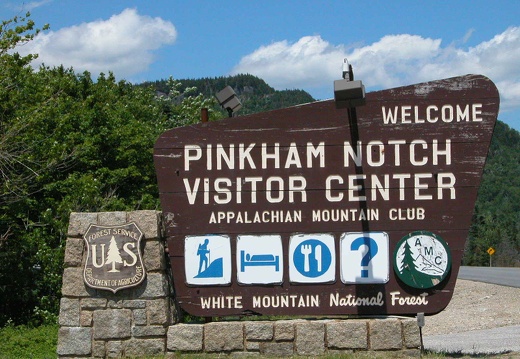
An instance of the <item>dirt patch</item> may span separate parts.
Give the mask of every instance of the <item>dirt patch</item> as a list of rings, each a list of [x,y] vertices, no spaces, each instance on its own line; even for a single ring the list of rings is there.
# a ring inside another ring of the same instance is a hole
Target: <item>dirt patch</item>
[[[520,325],[520,288],[510,287],[458,279],[456,285],[453,298],[445,310],[436,315],[426,317],[423,333],[424,336],[455,333],[484,329],[488,329],[506,326]]]

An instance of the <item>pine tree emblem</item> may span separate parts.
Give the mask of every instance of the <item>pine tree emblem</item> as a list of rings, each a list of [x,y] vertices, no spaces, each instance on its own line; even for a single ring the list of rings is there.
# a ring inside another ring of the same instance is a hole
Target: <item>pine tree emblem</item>
[[[123,263],[116,241],[114,236],[112,236],[109,246],[106,260],[105,265],[110,264],[112,264],[112,268],[108,271],[110,272],[119,272],[119,270],[115,268],[116,263]]]

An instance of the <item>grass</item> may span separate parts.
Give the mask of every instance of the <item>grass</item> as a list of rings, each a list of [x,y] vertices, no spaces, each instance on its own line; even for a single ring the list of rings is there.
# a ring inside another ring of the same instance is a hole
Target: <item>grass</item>
[[[38,359],[57,358],[56,352],[58,333],[58,325],[49,325],[35,328],[31,328],[24,326],[8,326],[0,329],[0,359],[15,359],[25,358]]]

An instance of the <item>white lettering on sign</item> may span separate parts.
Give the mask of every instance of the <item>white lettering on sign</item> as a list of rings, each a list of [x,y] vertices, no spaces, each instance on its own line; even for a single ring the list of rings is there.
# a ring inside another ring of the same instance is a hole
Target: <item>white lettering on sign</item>
[[[341,202],[346,200],[350,202],[367,201],[377,201],[379,197],[382,201],[390,201],[390,189],[397,189],[396,194],[399,197],[394,199],[402,201],[406,200],[406,188],[414,188],[413,200],[420,200],[443,199],[446,191],[449,199],[456,199],[455,186],[455,177],[453,173],[417,173],[413,174],[405,173],[394,173],[396,174],[374,175],[349,175],[345,176],[337,175],[332,175],[328,176],[325,182],[325,193],[326,199],[330,202]],[[347,182],[347,190],[342,185]]]
[[[200,304],[203,309],[214,309],[235,308],[243,308],[242,301],[242,296],[214,296],[212,297],[200,297]]]
[[[325,143],[321,142],[316,146],[309,141],[305,147],[305,160],[302,159],[296,143],[291,143],[287,151],[280,151],[280,143],[269,144],[263,142],[260,146],[260,152],[261,156],[260,163],[256,163],[251,155],[257,144],[253,143],[247,145],[242,143],[237,146],[233,144],[226,145],[226,147],[222,144],[216,144],[215,148],[210,144],[206,145],[204,149],[198,145],[184,145],[184,171],[190,171],[193,163],[200,160],[205,156],[207,170],[240,169],[238,170],[263,168],[264,169],[271,168],[278,169],[282,168],[286,169],[295,168],[312,168],[316,166],[323,168],[325,167]],[[238,147],[238,156],[235,155],[235,148]],[[238,166],[235,165],[238,160]]]
[[[341,297],[338,293],[332,293],[330,296],[330,304],[329,302],[330,307],[336,307],[341,306],[343,307],[348,306],[352,307],[369,306],[383,306],[384,304],[383,296],[383,292],[378,292],[377,296],[367,297],[357,297],[351,294],[346,295]]]
[[[309,307],[320,307],[319,295],[302,295],[294,294],[292,295],[276,295],[268,296],[270,295],[260,296],[253,296],[253,308],[279,308],[290,307],[294,308]]]
[[[391,208],[389,211],[389,219],[393,221],[400,220],[398,221],[405,220],[425,220],[425,208]]]
[[[300,210],[287,211],[281,210],[274,210],[270,211],[264,210],[266,211],[240,211],[236,212],[232,211],[212,211],[209,220],[209,224],[217,224],[224,223],[228,224],[232,223],[236,224],[265,223],[285,223],[302,222],[302,211]]]
[[[344,160],[343,167],[350,167],[351,163],[360,168],[364,164],[372,167],[379,167],[388,162],[392,165],[399,167],[404,157],[409,159],[410,164],[417,167],[431,164],[436,166],[442,164],[451,165],[451,139],[446,139],[444,143],[444,147],[440,149],[439,142],[436,138],[429,145],[425,140],[417,139],[408,143],[404,140],[390,140],[386,144],[394,150],[393,158],[387,159],[386,145],[381,141],[371,141],[363,148],[363,141],[358,141],[354,149],[353,145],[348,141],[344,141]],[[363,153],[366,153],[366,163],[363,162]],[[374,153],[378,153],[377,157]]]
[[[256,194],[261,193],[262,198],[271,203],[278,203],[287,198],[290,203],[300,202],[304,203],[307,201],[306,184],[307,186],[306,178],[302,176],[290,176],[286,179],[277,176],[273,176],[264,179],[264,177],[236,177],[233,182],[230,178],[196,178],[190,180],[188,177],[183,179],[188,201],[190,205],[195,204],[198,195],[202,194],[203,205],[213,203],[217,204],[242,203],[244,201],[248,203],[257,203],[258,199]],[[265,185],[266,191],[258,191],[259,184]]]
[[[328,302],[321,303],[320,299],[320,295],[312,294],[295,294],[273,295],[253,296],[250,298],[251,302],[246,305],[255,308],[300,308],[319,307],[323,305],[331,307],[381,307],[385,305],[384,292],[379,292],[372,296],[357,296],[352,294],[342,295],[338,293],[330,293]],[[220,309],[233,308],[240,309],[244,308],[244,300],[242,296],[221,296],[200,297],[200,305],[202,309]],[[391,306],[403,306],[407,305],[418,306],[423,306],[428,305],[428,294],[424,293],[417,296],[401,296],[401,291],[394,291],[390,293]]]
[[[383,123],[390,124],[435,123],[442,122],[447,123],[478,122],[482,122],[482,103],[457,105],[449,105],[449,104],[438,106],[439,105],[417,106],[419,105],[411,106],[409,105],[386,108],[386,106],[381,106]]]
[[[435,139],[425,140],[417,138],[412,140],[403,139],[345,142],[341,145],[329,146],[323,141],[316,144],[309,142],[302,145],[292,142],[288,147],[278,144],[256,143],[189,145],[184,146],[184,171],[214,171],[231,170],[239,175],[235,177],[218,176],[214,177],[186,177],[182,179],[187,200],[190,205],[203,205],[307,203],[309,191],[320,190],[325,200],[331,203],[373,202],[380,201],[427,201],[449,199],[456,199],[456,178],[453,172],[423,170],[413,173],[395,171],[391,173],[345,173],[340,169],[353,167],[376,168],[384,166],[394,168],[423,168],[437,166],[452,166],[452,144],[450,138],[443,140]],[[208,223],[248,223],[301,222],[300,216],[285,216],[283,220],[273,219],[265,213],[231,212],[214,211]],[[326,164],[326,152],[337,151],[334,158],[343,157],[335,174],[317,172],[313,179],[313,187],[318,181],[318,187],[309,188],[307,176],[299,172],[288,176],[272,175],[268,176],[262,175],[267,170],[324,168]],[[407,118],[409,111],[405,109],[384,110],[388,121],[394,121],[399,113]],[[326,212],[317,212],[312,214],[317,222],[337,221]],[[405,215],[396,208],[388,214],[394,220],[411,219],[411,215]],[[454,113],[479,113],[480,106],[472,106],[467,110],[454,106]],[[241,171],[257,170],[260,175],[239,176]],[[363,213],[370,220],[377,219],[379,215],[374,213]],[[412,217],[423,220],[424,214],[419,211]],[[448,115],[451,110],[441,108],[439,112]]]
[[[397,291],[392,291],[394,292],[390,292],[391,298],[391,305],[393,306],[400,305],[398,306],[409,305],[426,305],[428,304],[427,293],[424,293],[417,296],[401,296],[401,292]]]
[[[360,221],[364,221],[366,220],[375,221],[379,220],[379,209],[374,209],[368,208],[366,209],[351,208],[347,209],[330,209],[312,210],[312,222],[337,222]]]

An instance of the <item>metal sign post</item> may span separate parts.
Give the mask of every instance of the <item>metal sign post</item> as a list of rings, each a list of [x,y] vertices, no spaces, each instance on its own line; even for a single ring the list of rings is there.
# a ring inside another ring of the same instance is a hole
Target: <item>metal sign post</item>
[[[493,247],[489,247],[486,252],[489,254],[489,267],[492,267],[492,257],[496,251],[495,250]]]

